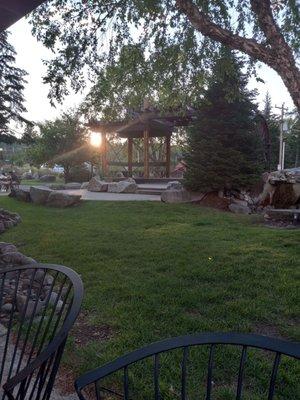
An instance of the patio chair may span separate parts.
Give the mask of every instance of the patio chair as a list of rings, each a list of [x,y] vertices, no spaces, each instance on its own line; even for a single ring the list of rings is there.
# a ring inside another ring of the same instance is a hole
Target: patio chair
[[[170,399],[192,400],[197,399],[245,399],[258,400],[265,399],[272,400],[276,389],[276,399],[299,399],[297,390],[297,378],[299,385],[300,363],[300,343],[294,343],[259,335],[228,333],[205,333],[197,335],[177,337],[158,342],[137,350],[80,377],[75,381],[75,387],[80,400],[125,399],[161,400]],[[286,376],[289,371],[292,377]]]
[[[69,332],[79,312],[83,295],[83,286],[80,277],[72,270],[63,266],[46,264],[32,264],[13,268],[6,267],[0,271],[0,399],[7,399],[11,400],[18,399],[49,399]]]

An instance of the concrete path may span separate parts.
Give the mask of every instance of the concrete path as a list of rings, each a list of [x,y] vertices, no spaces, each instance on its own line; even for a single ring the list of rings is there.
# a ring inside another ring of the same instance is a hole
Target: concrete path
[[[160,201],[160,195],[127,194],[100,192],[90,192],[84,189],[80,189],[78,190],[62,190],[58,192],[70,194],[81,195],[83,200],[108,201]]]
[[[142,194],[127,194],[100,192],[90,192],[85,189],[80,189],[76,190],[58,190],[58,192],[69,194],[82,195],[82,200],[103,201],[161,201],[160,195]],[[150,184],[139,185],[140,188],[152,188],[153,186]],[[7,196],[10,192],[0,192],[0,196]],[[20,188],[27,188],[30,186],[24,185],[20,185]],[[47,188],[47,186],[43,185],[35,187]],[[164,185],[161,185],[161,188],[164,188]]]

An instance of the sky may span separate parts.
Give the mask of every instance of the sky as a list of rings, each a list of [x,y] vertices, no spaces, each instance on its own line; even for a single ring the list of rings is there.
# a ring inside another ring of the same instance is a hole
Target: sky
[[[28,72],[27,83],[24,94],[25,95],[27,112],[24,117],[35,122],[42,121],[46,119],[52,119],[60,115],[60,113],[68,108],[77,106],[80,104],[89,88],[84,89],[84,93],[74,94],[67,97],[62,105],[60,105],[55,108],[51,106],[47,96],[50,87],[42,83],[42,77],[46,74],[46,69],[41,60],[50,58],[52,53],[48,50],[32,36],[29,23],[23,18],[13,25],[10,29],[10,41],[17,52],[17,66],[24,69]],[[249,82],[249,88],[253,89],[256,88],[259,94],[257,100],[261,108],[267,91],[270,93],[273,105],[280,106],[284,102],[289,109],[293,109],[293,103],[287,90],[278,74],[269,67],[262,65],[258,71],[258,75],[265,83],[258,82],[252,77]],[[274,108],[274,112],[280,112]]]

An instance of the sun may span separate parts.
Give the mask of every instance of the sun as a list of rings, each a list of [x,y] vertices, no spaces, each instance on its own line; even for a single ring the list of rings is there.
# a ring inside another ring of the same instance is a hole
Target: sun
[[[92,146],[96,147],[100,147],[102,142],[102,138],[101,133],[95,132],[91,132],[90,135],[90,142]]]

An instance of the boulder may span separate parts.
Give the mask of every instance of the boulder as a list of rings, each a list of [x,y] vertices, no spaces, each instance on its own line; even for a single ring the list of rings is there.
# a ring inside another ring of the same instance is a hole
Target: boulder
[[[5,254],[5,253],[16,252],[18,251],[16,247],[16,246],[13,245],[13,244],[5,242],[0,242],[0,253]]]
[[[232,202],[235,204],[247,207],[248,206],[248,202],[246,200],[242,200],[237,198],[232,198]]]
[[[49,196],[51,192],[52,191],[46,188],[32,187],[30,187],[30,196],[33,203],[42,205],[46,204]]]
[[[134,179],[130,178],[131,180],[122,181],[118,182],[118,192],[121,193],[136,193],[136,192],[138,188],[137,184],[135,183]]]
[[[64,193],[59,192],[55,192],[53,191],[52,193],[51,191],[47,200],[47,206],[57,207],[61,208],[68,207],[76,205],[80,203],[81,196],[79,195],[71,195]]]
[[[107,185],[107,192],[112,193],[118,193],[118,188],[117,190],[118,184],[117,182],[109,182]]]
[[[64,185],[65,187],[65,189],[72,189],[74,190],[81,189],[81,183],[74,182],[70,182]]]
[[[171,189],[178,190],[182,190],[184,189],[182,184],[178,181],[172,181],[167,184],[166,190],[173,190]]]
[[[131,177],[129,177],[125,179],[125,181],[132,182],[132,183],[136,183],[135,179]]]
[[[11,193],[10,191],[9,197],[11,197],[15,198],[20,201],[29,202],[31,201],[30,192],[29,194],[29,189],[12,188]]]
[[[191,201],[191,195],[188,191],[184,190],[169,189],[162,192],[161,197],[161,201],[168,203],[175,203],[186,202]]]
[[[239,204],[233,203],[231,203],[228,207],[231,212],[239,214],[249,214],[251,213],[251,209],[246,205]]]
[[[134,182],[126,180],[127,181],[122,181],[115,183],[109,183],[108,186],[107,191],[111,193],[136,193],[136,192],[138,188],[137,184]]]
[[[55,182],[56,178],[56,176],[54,175],[46,175],[42,176],[38,179],[42,182]]]
[[[87,189],[89,184],[89,182],[84,182],[82,183],[80,188],[83,189]]]
[[[93,177],[89,182],[87,188],[88,191],[95,192],[106,192],[107,190],[107,182],[102,181],[99,179],[95,177]]]
[[[0,258],[0,263],[6,265],[20,265],[35,264],[36,262],[32,258],[28,257],[17,251],[13,251],[11,252],[7,252],[1,255]]]

